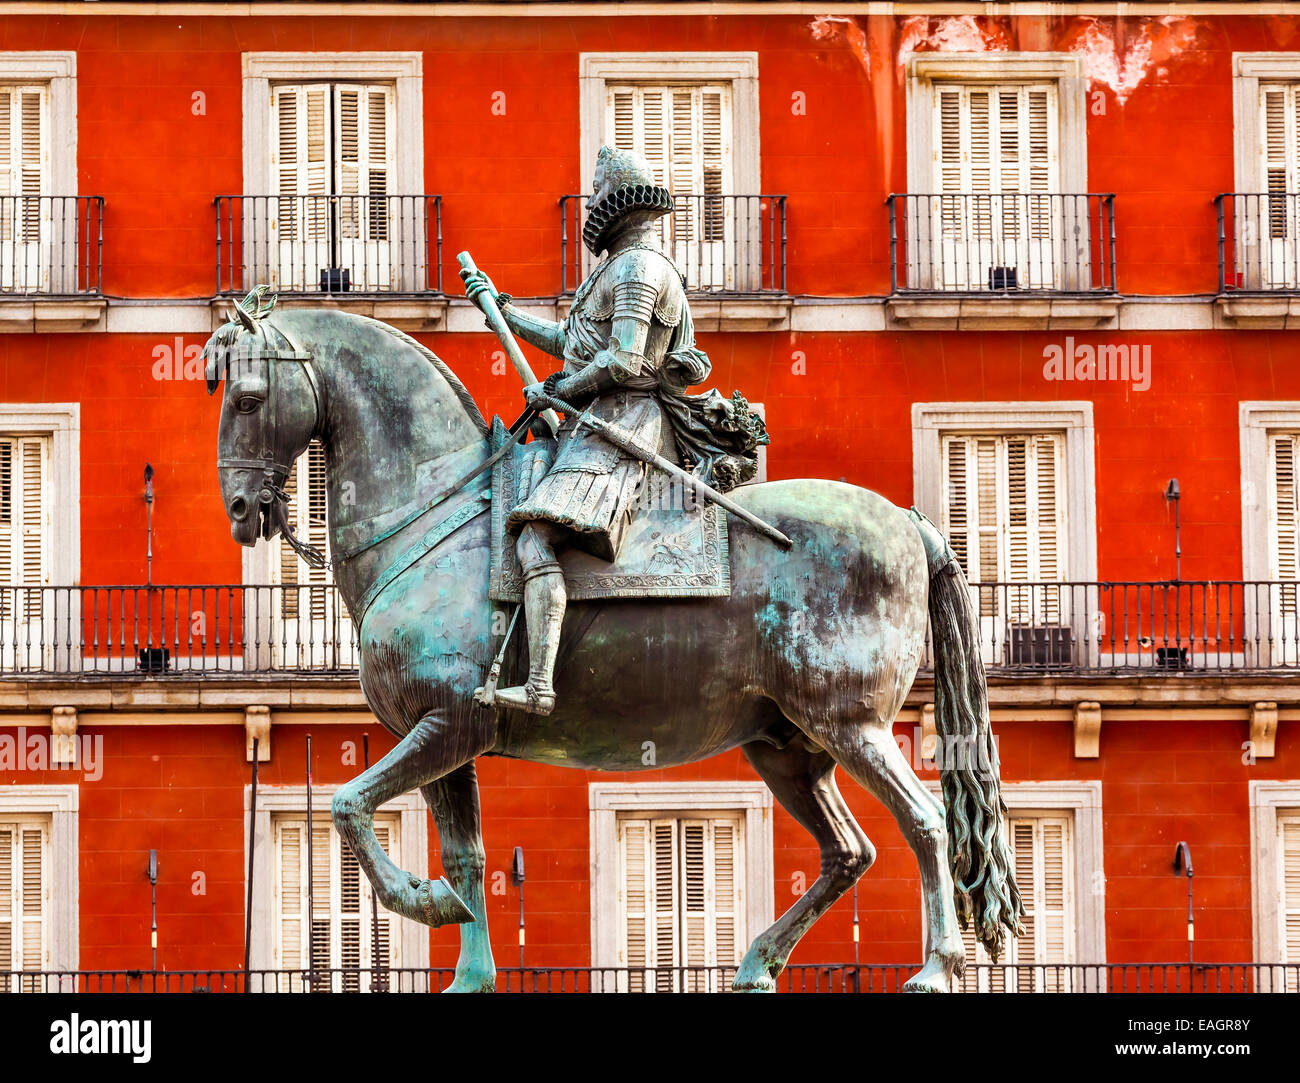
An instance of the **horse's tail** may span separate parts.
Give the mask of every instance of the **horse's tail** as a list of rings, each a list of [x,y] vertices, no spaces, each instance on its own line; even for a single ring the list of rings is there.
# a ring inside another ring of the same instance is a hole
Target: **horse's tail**
[[[998,752],[991,732],[985,672],[979,648],[978,625],[965,575],[947,541],[928,519],[912,508],[913,517],[925,545],[930,576],[928,605],[935,659],[935,709],[942,786],[957,913],[963,929],[974,919],[976,934],[996,962],[1007,930],[1019,936],[1024,912],[1004,827],[1007,810],[1000,791]]]

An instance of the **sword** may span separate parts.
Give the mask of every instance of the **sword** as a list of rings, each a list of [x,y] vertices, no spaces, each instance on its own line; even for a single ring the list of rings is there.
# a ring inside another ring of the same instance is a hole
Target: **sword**
[[[518,374],[526,386],[538,383],[537,379],[509,329],[496,302],[485,289],[473,302],[484,314],[489,324],[501,343]],[[468,250],[458,254],[457,259],[464,273],[471,273],[478,270]],[[560,426],[559,418],[553,410],[547,410],[541,415],[550,427],[552,435],[556,434]]]
[[[737,504],[686,470],[662,456],[640,445],[633,436],[622,429],[552,396],[542,396],[536,401],[575,418],[578,425],[585,425],[612,444],[645,463],[654,466],[689,485],[697,494],[721,507],[749,524],[782,547],[788,549],[793,545],[792,540],[781,531]]]

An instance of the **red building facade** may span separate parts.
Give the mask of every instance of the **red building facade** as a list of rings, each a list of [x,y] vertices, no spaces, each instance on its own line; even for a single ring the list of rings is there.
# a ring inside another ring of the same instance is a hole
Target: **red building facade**
[[[450,363],[489,415],[518,412],[518,381],[459,288],[454,254],[466,249],[518,303],[556,318],[582,272],[576,201],[601,141],[621,138],[659,158],[689,213],[671,226],[715,386],[762,404],[771,435],[765,477],[841,477],[942,521],[978,583],[993,715],[1013,822],[1042,920],[1021,963],[1186,961],[1188,880],[1173,871],[1175,845],[1186,841],[1195,861],[1195,958],[1208,962],[1299,962],[1300,750],[1294,739],[1296,502],[1291,454],[1300,425],[1300,379],[1288,351],[1298,301],[1300,14],[1254,15],[1247,4],[1193,12],[992,16],[845,5],[826,15],[791,5],[329,5],[110,4],[0,4],[0,141],[9,123],[9,156],[0,165],[0,432],[8,537],[0,733],[46,740],[48,758],[0,756],[0,844],[40,873],[41,914],[0,898],[12,969],[118,969],[150,966],[149,851],[158,851],[157,965],[172,970],[243,965],[250,733],[261,734],[264,816],[255,853],[254,959],[262,968],[298,966],[282,895],[310,732],[318,802],[392,742],[365,709],[336,605],[282,586],[306,582],[275,553],[245,555],[230,540],[213,469],[219,401],[206,396],[194,358],[235,297],[269,276],[285,305],[328,303],[397,323]],[[691,767],[607,777],[487,757],[479,766],[497,962],[517,962],[518,890],[508,876],[515,846],[524,849],[528,965],[629,965],[624,849],[628,823],[662,821],[736,832],[746,864],[730,896],[747,939],[817,876],[817,849],[735,752]],[[889,815],[848,781],[843,790],[879,855],[859,885],[860,943],[845,899],[801,943],[792,961],[910,963],[920,958],[922,921],[916,864]],[[454,964],[457,933],[394,927],[389,959],[407,966]],[[437,840],[418,801],[392,812],[393,844],[439,868]],[[923,669],[896,730],[920,774],[934,691]],[[280,653],[251,643],[248,584],[278,583]],[[338,896],[328,935],[339,951],[365,913]],[[151,557],[147,553],[144,464],[153,464]],[[53,766],[75,740],[99,765]],[[346,855],[329,850],[334,891],[348,875]]]

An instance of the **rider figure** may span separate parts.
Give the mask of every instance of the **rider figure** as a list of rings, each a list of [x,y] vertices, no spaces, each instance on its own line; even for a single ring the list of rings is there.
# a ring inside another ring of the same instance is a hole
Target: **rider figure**
[[[519,312],[482,271],[462,273],[470,299],[488,290],[513,333],[564,363],[561,370],[523,390],[530,407],[548,394],[619,426],[642,446],[677,462],[682,454],[698,473],[729,487],[753,474],[753,444],[767,442],[760,423],[743,409],[743,398],[733,404],[717,394],[686,396],[685,388],[704,379],[711,366],[696,346],[682,276],[661,246],[656,220],[673,211],[673,196],[655,183],[650,164],[637,153],[601,147],[582,238],[594,255],[607,254],[577,290],[567,319],[560,324]],[[522,571],[530,669],[525,685],[496,690],[494,700],[507,707],[545,715],[554,709],[553,676],[567,594],[556,550],[575,545],[611,562],[618,555],[647,467],[570,416],[561,424],[554,464],[507,518],[507,531],[517,535],[516,550]]]

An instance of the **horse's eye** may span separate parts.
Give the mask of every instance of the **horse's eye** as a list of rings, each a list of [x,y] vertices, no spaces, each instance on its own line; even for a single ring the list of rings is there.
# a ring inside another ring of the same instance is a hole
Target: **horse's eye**
[[[236,405],[239,412],[245,414],[254,412],[261,406],[261,399],[252,395],[245,395],[239,399]]]

